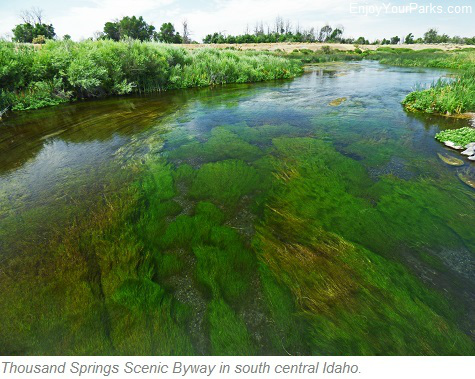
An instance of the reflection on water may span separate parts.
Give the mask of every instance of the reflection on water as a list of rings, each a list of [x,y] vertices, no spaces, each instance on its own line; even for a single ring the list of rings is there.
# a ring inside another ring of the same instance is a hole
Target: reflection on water
[[[466,224],[473,223],[475,192],[458,179],[460,168],[449,166],[439,159],[437,153],[446,153],[446,148],[434,140],[435,133],[442,129],[466,125],[466,120],[407,114],[399,103],[416,83],[431,83],[445,73],[435,70],[387,68],[376,63],[362,62],[349,64],[333,64],[328,67],[309,69],[303,76],[292,81],[171,92],[155,96],[114,98],[98,101],[80,102],[12,116],[0,124],[0,250],[3,258],[17,254],[88,213],[95,199],[117,191],[135,178],[134,165],[149,155],[163,154],[173,164],[188,163],[197,168],[205,161],[233,158],[233,149],[246,152],[251,162],[257,155],[255,146],[265,152],[272,144],[272,137],[310,137],[330,143],[337,152],[362,168],[361,174],[344,190],[366,205],[340,203],[351,212],[374,212],[391,227],[391,217],[400,216],[393,235],[414,236],[413,240],[388,245],[382,228],[374,231],[371,240],[364,235],[357,214],[346,214],[346,220],[354,220],[354,228],[343,220],[328,199],[321,198],[321,222],[324,227],[385,256],[403,261],[428,284],[447,291],[454,297],[473,307],[475,283],[475,234]],[[213,130],[232,144],[213,159],[201,145],[205,142],[212,143]],[[436,273],[418,255],[426,251],[440,259],[448,270]],[[448,196],[459,204],[469,204],[453,219],[443,219]],[[418,218],[429,224],[447,226],[438,230],[438,236],[417,235]],[[244,215],[235,224],[250,238],[256,219]],[[474,164],[464,159],[463,172],[472,175]],[[186,156],[186,150],[200,152],[199,156]],[[328,104],[345,97],[335,107]],[[411,231],[406,225],[414,225]]]

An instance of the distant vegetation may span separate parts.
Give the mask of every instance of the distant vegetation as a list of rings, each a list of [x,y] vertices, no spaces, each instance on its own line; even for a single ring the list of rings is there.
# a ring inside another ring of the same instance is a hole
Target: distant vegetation
[[[395,36],[377,39],[370,41],[363,36],[356,38],[344,36],[344,26],[338,25],[333,27],[327,24],[320,28],[302,28],[298,23],[294,24],[289,20],[285,20],[281,17],[277,17],[273,25],[261,23],[256,24],[252,29],[247,26],[243,34],[233,35],[222,32],[215,32],[207,35],[202,42],[206,44],[225,44],[299,42],[318,42],[368,45],[410,44],[421,43],[428,44],[449,43],[475,45],[475,37],[463,37],[457,36],[451,37],[446,34],[439,34],[437,29],[431,28],[421,37],[415,38],[414,33],[409,33],[405,36]],[[116,41],[127,39],[134,39],[142,41],[157,41],[178,44],[195,42],[191,39],[187,20],[182,21],[182,34],[176,30],[175,26],[169,22],[164,22],[158,31],[153,25],[147,23],[142,16],[126,16],[120,20],[116,19],[105,23],[103,31],[95,33],[94,39],[110,39]],[[13,29],[13,41],[25,43],[43,43],[49,39],[54,39],[56,35],[52,24],[45,24],[42,9],[34,8],[29,11],[23,11],[21,17],[23,22]],[[70,39],[70,35],[65,35],[66,39]]]
[[[446,34],[439,34],[437,30],[432,28],[425,33],[423,37],[415,38],[413,33],[409,33],[405,37],[395,36],[388,38],[376,39],[371,42],[363,36],[356,38],[344,37],[344,27],[340,25],[333,27],[327,24],[320,29],[311,28],[307,29],[302,28],[297,24],[294,28],[289,20],[285,21],[278,17],[273,26],[265,25],[262,23],[256,24],[251,32],[248,27],[243,35],[226,35],[221,32],[216,32],[212,34],[208,34],[203,40],[204,43],[222,44],[263,43],[292,42],[314,42],[337,43],[367,45],[371,44],[376,45],[403,44],[426,44],[449,43],[475,45],[475,37],[468,38],[459,36],[451,37]]]
[[[31,10],[22,12],[21,16],[23,23],[19,24],[12,30],[13,34],[13,41],[23,43],[44,43],[48,39],[53,39],[56,35],[53,25],[44,23],[42,10],[35,8]]]
[[[174,26],[169,22],[162,25],[159,32],[155,32],[155,27],[146,23],[142,17],[138,18],[134,16],[132,17],[124,17],[120,20],[105,23],[104,32],[98,35],[97,39],[110,39],[116,41],[127,39],[131,39],[143,41],[158,41],[166,43],[174,43],[179,44],[183,42],[183,39],[180,33],[176,32]]]
[[[344,27],[326,25],[318,30],[314,28],[304,29],[278,16],[273,26],[257,23],[251,32],[248,27],[244,34],[235,36],[217,32],[206,36],[202,42],[218,44],[293,42],[320,42],[354,44],[355,49],[346,53],[326,46],[316,53],[305,49],[296,50],[289,54],[278,51],[274,54],[213,51],[190,52],[147,43],[153,41],[178,44],[192,42],[187,21],[183,22],[182,35],[171,22],[164,22],[158,31],[141,17],[126,17],[105,23],[103,31],[95,34],[96,42],[72,43],[70,35],[65,35],[62,42],[50,42],[41,50],[2,42],[0,46],[2,71],[0,78],[0,112],[7,107],[14,109],[33,109],[68,101],[72,99],[142,92],[160,91],[171,88],[181,88],[240,82],[250,82],[296,76],[300,63],[316,63],[345,60],[378,59],[381,63],[390,65],[466,69],[466,73],[455,80],[437,82],[431,88],[411,93],[403,102],[406,109],[434,113],[457,114],[475,110],[475,83],[474,76],[475,54],[469,50],[455,53],[429,49],[417,52],[407,48],[394,49],[387,47],[378,48],[376,52],[362,51],[358,46],[371,44],[364,36],[356,39],[344,37]],[[22,12],[22,22],[13,29],[13,42],[42,44],[57,37],[53,25],[45,23],[43,13],[39,8]],[[450,37],[431,28],[422,37],[416,38],[411,32],[402,38],[397,36],[375,40],[372,44],[410,44],[418,43],[433,44],[442,43],[475,44],[475,38]],[[295,58],[292,63],[286,58]]]
[[[231,83],[253,82],[293,77],[301,72],[300,64],[295,61],[262,53],[203,49],[192,51],[170,46],[130,40],[118,42],[108,40],[76,42],[67,41],[49,41],[40,49],[25,45],[17,45],[7,42],[0,42],[0,110],[10,105],[13,110],[34,109],[66,102],[74,99],[138,93],[156,92],[174,88],[198,87]]]

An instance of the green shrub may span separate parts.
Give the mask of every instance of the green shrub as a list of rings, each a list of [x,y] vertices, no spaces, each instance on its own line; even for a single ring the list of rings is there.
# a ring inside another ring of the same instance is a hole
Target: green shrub
[[[47,40],[42,49],[0,41],[0,90],[12,96],[2,96],[2,102],[19,110],[37,108],[56,104],[74,98],[82,98],[111,95],[119,95],[135,92],[157,92],[172,88],[180,88],[250,82],[289,78],[301,73],[300,63],[266,53],[215,50],[211,49],[200,49],[192,51],[152,42],[127,41],[115,42],[110,40],[74,42],[70,40],[58,41]],[[52,88],[38,88],[37,83],[47,83]]]

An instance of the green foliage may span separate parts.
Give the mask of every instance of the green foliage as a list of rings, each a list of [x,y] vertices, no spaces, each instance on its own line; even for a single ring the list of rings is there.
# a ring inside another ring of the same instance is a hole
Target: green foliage
[[[407,48],[400,48],[380,47],[374,52],[369,52],[369,58],[378,60],[383,64],[398,66],[415,67],[451,68],[456,69],[463,69],[473,67],[474,61],[474,55],[469,51],[458,50],[454,51],[443,51],[439,49],[430,49],[414,50]]]
[[[52,39],[56,36],[54,28],[51,24],[49,25],[40,23],[36,23],[33,25],[29,23],[19,24],[12,30],[13,34],[13,39],[15,42],[26,43],[37,43],[41,44],[45,42],[46,39]]]
[[[195,212],[196,216],[201,216],[206,219],[218,225],[224,222],[225,217],[222,211],[213,204],[209,202],[199,202],[196,207]]]
[[[442,142],[451,141],[457,145],[465,147],[469,143],[475,142],[475,129],[470,127],[463,127],[458,129],[452,130],[445,130],[440,132],[436,134],[435,138]]]
[[[117,41],[128,38],[141,41],[150,41],[154,35],[155,27],[146,23],[142,16],[138,17],[134,16],[131,17],[127,16],[119,20],[112,22],[107,22],[104,26],[104,33],[102,37]]]
[[[286,59],[265,54],[233,51],[223,51],[203,49],[192,51],[162,45],[155,43],[142,43],[137,41],[115,42],[109,40],[76,42],[65,41],[48,41],[41,49],[0,41],[0,86],[2,106],[10,105],[17,109],[32,109],[60,103],[71,99],[125,94],[133,92],[154,92],[168,89],[250,82],[294,77],[301,72],[300,64]]]
[[[474,69],[464,72],[464,73],[452,81],[440,80],[428,89],[419,91],[415,91],[406,96],[403,102],[404,107],[411,111],[422,111],[428,113],[434,113],[452,115],[475,111],[475,84]]]
[[[375,52],[370,54],[369,58],[378,59],[381,63],[399,66],[444,68],[460,69],[465,70],[453,80],[439,80],[427,89],[415,91],[411,93],[403,100],[403,104],[407,110],[450,115],[459,114],[467,112],[471,112],[475,110],[475,81],[474,77],[475,57],[472,51],[462,50],[451,52],[445,52],[438,49],[426,49],[418,51],[408,51],[405,49],[398,49],[380,48]]]
[[[156,36],[156,40],[157,39],[162,42],[167,43],[174,43],[178,44],[183,42],[182,38],[178,32],[175,32],[175,29],[173,25],[170,22],[162,24],[160,31]]]

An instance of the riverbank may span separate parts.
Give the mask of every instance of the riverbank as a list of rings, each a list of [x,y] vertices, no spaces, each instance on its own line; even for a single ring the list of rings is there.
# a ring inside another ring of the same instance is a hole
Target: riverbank
[[[420,88],[408,94],[402,103],[408,111],[417,111],[434,114],[459,117],[475,111],[475,49],[466,48],[456,51],[423,50],[418,52],[386,49],[382,49],[378,52],[373,53],[368,57],[377,59],[381,63],[395,66],[440,68],[457,70],[451,78],[443,78],[431,84],[430,88]]]
[[[30,45],[21,45],[0,41],[0,64],[2,71],[0,94],[0,110],[10,106],[12,110],[24,110],[41,108],[79,99],[103,97],[109,95],[121,95],[133,93],[149,93],[175,89],[219,85],[231,83],[242,83],[291,78],[301,73],[301,66],[297,61],[261,52],[247,52],[213,49],[203,49],[191,51],[180,47],[154,43],[143,43],[136,41],[115,42],[111,41],[86,41],[77,43],[70,41],[50,41],[40,48]]]
[[[70,41],[51,41],[41,46],[0,42],[0,64],[3,68],[0,91],[0,109],[8,108],[14,111],[36,109],[85,98],[95,98],[113,95],[160,92],[170,89],[187,88],[291,78],[301,74],[303,64],[372,59],[387,65],[463,69],[475,68],[475,50],[457,45],[358,45],[311,43],[278,43],[274,44],[208,45],[201,44],[183,45],[171,45],[133,41],[116,42],[110,41],[86,41],[77,43]],[[408,110],[445,114],[460,114],[475,109],[473,81],[469,73],[452,83],[440,81],[427,90],[412,92],[402,103]]]
[[[300,50],[304,49],[312,51],[317,51],[324,50],[328,48],[335,50],[346,51],[353,51],[356,46],[365,51],[375,51],[383,47],[398,49],[406,49],[408,48],[414,51],[417,51],[429,49],[439,49],[445,51],[452,51],[467,48],[467,45],[455,44],[436,44],[386,45],[361,45],[334,43],[322,43],[316,42],[312,43],[290,42],[285,42],[281,43],[257,43],[235,44],[185,44],[175,45],[191,50],[209,47],[221,49],[226,49],[233,48],[239,50],[270,51],[280,51],[289,53],[295,50]]]

